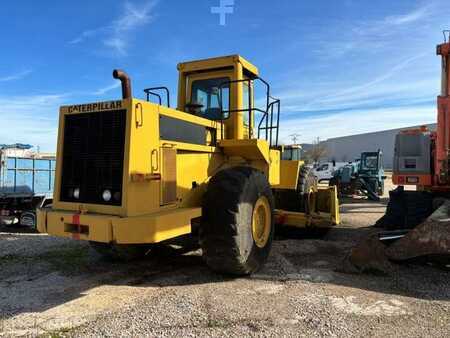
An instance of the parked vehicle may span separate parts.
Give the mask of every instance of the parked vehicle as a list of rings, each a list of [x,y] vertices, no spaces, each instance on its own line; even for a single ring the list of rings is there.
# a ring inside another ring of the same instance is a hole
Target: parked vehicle
[[[330,186],[337,186],[339,195],[352,195],[359,193],[366,195],[370,200],[379,200],[379,196],[384,195],[384,181],[385,179],[382,158],[382,153],[379,149],[377,152],[362,152],[360,159],[346,165],[335,171],[333,178],[329,182]]]
[[[330,161],[332,162],[327,162],[318,164],[314,169],[313,172],[318,182],[326,181],[330,180],[333,176],[336,170],[346,165],[349,162],[340,162]]]
[[[0,224],[5,225],[20,225],[32,227],[36,227],[36,208],[45,206],[52,203],[55,165],[55,157],[51,155],[47,157],[30,151],[33,146],[16,144],[17,145],[0,145]]]

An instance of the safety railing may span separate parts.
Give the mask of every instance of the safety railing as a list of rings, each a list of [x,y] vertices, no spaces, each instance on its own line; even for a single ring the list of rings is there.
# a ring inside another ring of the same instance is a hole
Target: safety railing
[[[275,98],[270,95],[270,85],[266,81],[259,77],[255,77],[251,79],[244,79],[228,81],[224,82],[219,85],[219,104],[222,114],[222,120],[221,118],[222,126],[221,131],[223,139],[223,123],[226,117],[233,113],[248,113],[249,129],[248,137],[253,139],[253,113],[257,112],[262,115],[257,126],[257,138],[265,137],[263,138],[269,142],[270,146],[278,146],[280,113],[280,100]],[[247,83],[248,87],[248,108],[241,109],[225,110],[223,108],[223,104],[222,100],[223,94],[223,89],[237,83]],[[259,80],[265,87],[266,100],[265,109],[258,108],[253,106],[253,88],[252,84],[255,84],[255,80]]]
[[[157,87],[147,88],[143,90],[145,92],[147,101],[150,101],[150,96],[153,96],[158,98],[159,105],[162,105],[162,98],[160,93],[154,91],[164,91],[166,95],[166,99],[167,107],[171,108],[170,107],[170,93],[168,88],[163,86],[160,87]]]

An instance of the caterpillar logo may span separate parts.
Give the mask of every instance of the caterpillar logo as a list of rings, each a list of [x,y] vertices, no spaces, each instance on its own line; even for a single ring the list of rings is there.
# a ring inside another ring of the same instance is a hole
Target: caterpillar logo
[[[116,101],[112,101],[93,103],[84,104],[78,105],[74,105],[62,107],[62,110],[68,113],[76,113],[91,112],[109,110],[113,110],[122,108],[122,103],[121,99]]]

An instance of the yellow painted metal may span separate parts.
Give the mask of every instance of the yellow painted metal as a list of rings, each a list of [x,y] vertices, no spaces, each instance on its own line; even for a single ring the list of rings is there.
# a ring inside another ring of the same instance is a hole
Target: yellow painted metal
[[[270,148],[269,155],[269,170],[268,174],[269,182],[271,186],[275,186],[279,184],[280,183],[281,175],[284,174],[281,170],[280,165],[281,160],[280,159],[281,154],[279,150],[271,149]]]
[[[220,153],[220,148],[212,146],[206,146],[181,142],[169,140],[161,140],[160,142],[160,146],[163,147],[172,147],[176,148],[180,150],[194,152],[216,153]]]
[[[296,189],[298,185],[298,180],[300,169],[304,163],[303,161],[299,161],[281,160],[280,163],[280,181],[279,185],[274,186],[274,188],[279,189]]]
[[[160,209],[159,196],[161,185],[161,180],[152,180],[144,183],[131,181],[131,173],[140,172],[151,174],[161,174],[161,163],[162,159],[160,147],[159,132],[159,105],[140,100],[133,99],[131,107],[129,142],[129,151],[125,151],[126,158],[128,154],[128,164],[124,169],[124,175],[126,179],[123,186],[123,190],[126,195],[124,202],[126,210],[125,215],[129,217],[155,212]],[[148,197],[153,195],[153,199]]]
[[[261,196],[256,202],[253,210],[252,219],[252,233],[253,239],[256,245],[261,248],[265,247],[270,236],[271,229],[272,225],[272,218],[270,204],[265,196]]]
[[[179,205],[185,207],[201,206],[201,199],[206,189],[207,184],[210,178],[223,168],[225,161],[223,154],[219,153],[210,154],[212,153],[185,152],[180,151],[177,156],[177,196],[179,196]]]
[[[208,70],[224,68],[229,67],[233,67],[236,63],[240,63],[246,70],[248,72],[255,76],[259,76],[258,68],[241,56],[237,55],[231,55],[229,56],[225,56],[206,59],[179,63],[177,68],[181,72],[189,72],[204,71]]]
[[[233,138],[236,140],[240,140],[244,139],[244,120],[242,111],[236,111],[231,114],[233,134]],[[233,109],[237,110],[241,110],[243,106],[243,82],[238,82],[231,84],[231,92],[235,93],[232,99],[233,104],[232,105]],[[243,79],[243,68],[241,63],[237,63],[234,69],[234,79]]]
[[[298,228],[315,227],[330,227],[331,222],[327,214],[322,213],[318,214],[313,214],[309,215],[304,213],[296,212],[281,210],[275,210],[276,216],[276,223],[280,225],[289,226]]]
[[[321,188],[311,191],[311,195],[309,202],[311,203],[310,210],[313,210],[309,214],[276,209],[275,214],[276,224],[291,226],[300,228],[309,227],[330,227],[330,225],[336,225],[340,224],[340,220],[339,203],[337,197],[337,191],[335,187],[329,187],[325,188]]]
[[[131,217],[121,217],[105,215],[83,214],[76,214],[79,220],[79,225],[87,229],[85,233],[76,231],[78,224],[73,223],[74,212],[45,209],[39,210],[40,227],[39,231],[60,237],[73,238],[84,240],[108,243],[113,241],[120,244],[145,243],[156,243],[171,238],[190,233],[191,229],[191,219],[201,216],[201,208],[172,208],[162,210],[153,214]]]
[[[38,232],[43,233],[47,233],[47,229],[46,224],[47,226],[47,220],[46,218],[47,212],[45,211],[49,209],[37,209],[36,212],[36,220],[37,228]]]
[[[119,218],[113,220],[113,231],[116,243],[121,244],[157,243],[172,238],[191,233],[191,220],[201,216],[201,208],[172,208],[153,214],[127,218]]]
[[[323,213],[329,213],[331,221],[335,224],[340,224],[340,215],[338,195],[336,186],[332,186],[325,188],[320,188],[317,192],[315,197],[317,202],[317,208],[318,212]]]
[[[223,149],[224,153],[229,156],[239,156],[247,159],[254,160],[263,160],[267,163],[270,163],[269,146],[268,142],[266,140],[256,139],[247,139],[241,140],[229,139],[219,141],[219,146]]]
[[[45,209],[41,212],[46,213],[46,225],[47,233],[54,236],[70,238],[74,238],[82,240],[95,241],[108,243],[114,240],[112,229],[112,220],[120,218],[117,216],[92,214],[78,214],[67,211],[51,210]],[[72,219],[75,214],[79,219],[79,225],[84,227],[89,230],[83,233],[76,230],[78,228],[78,224],[74,223]]]

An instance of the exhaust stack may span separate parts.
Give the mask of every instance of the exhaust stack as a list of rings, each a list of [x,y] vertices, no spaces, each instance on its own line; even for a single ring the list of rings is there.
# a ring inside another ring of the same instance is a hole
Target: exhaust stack
[[[122,94],[122,98],[125,99],[131,98],[131,81],[129,77],[124,71],[117,69],[116,68],[113,72],[113,78],[117,79],[121,81]]]

